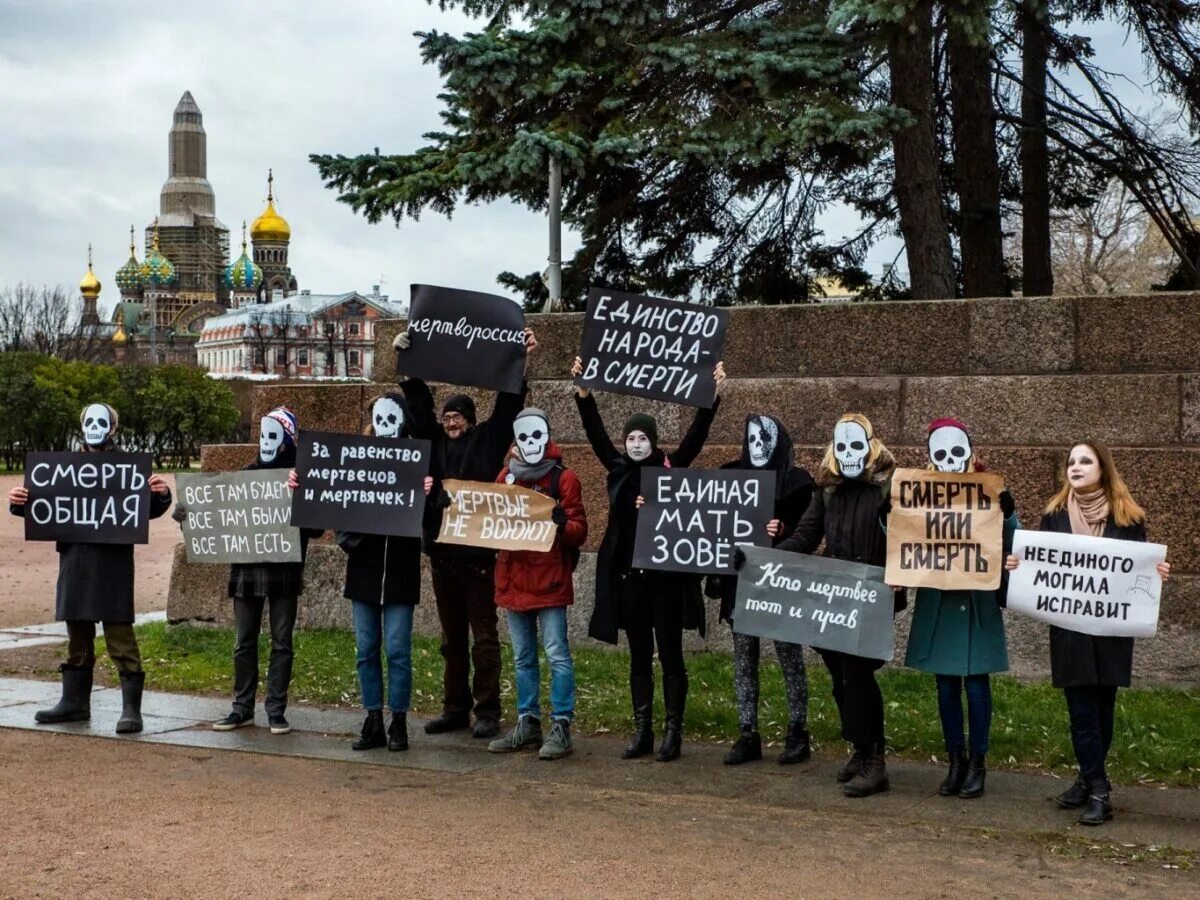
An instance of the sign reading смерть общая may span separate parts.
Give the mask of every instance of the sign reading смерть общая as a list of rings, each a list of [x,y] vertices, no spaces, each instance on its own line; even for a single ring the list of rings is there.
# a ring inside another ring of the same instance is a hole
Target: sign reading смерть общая
[[[210,474],[181,474],[176,477],[177,497],[186,514],[182,527],[185,548],[189,562],[220,564],[301,562],[300,534],[298,529],[290,524],[292,495],[287,486],[288,472],[283,469],[258,469]]]
[[[1009,573],[1007,609],[1070,630],[1097,636],[1147,637],[1156,634],[1162,581],[1155,567],[1166,559],[1166,546],[1159,544],[1053,532],[1016,530],[1012,552],[1018,559],[1018,567]]]
[[[712,408],[716,394],[714,370],[721,358],[728,325],[728,312],[724,309],[596,288],[589,291],[580,355],[584,367],[582,375],[575,378],[576,384],[590,389],[649,398],[698,407]]]
[[[396,536],[419,536],[425,503],[424,480],[429,468],[429,441],[302,431],[297,438],[297,472],[300,487],[293,492],[291,523],[297,527]]]
[[[26,540],[52,540],[67,543],[94,543],[131,544],[148,542],[151,460],[150,454],[115,452],[33,452],[26,454],[24,485],[29,492],[24,514]]]

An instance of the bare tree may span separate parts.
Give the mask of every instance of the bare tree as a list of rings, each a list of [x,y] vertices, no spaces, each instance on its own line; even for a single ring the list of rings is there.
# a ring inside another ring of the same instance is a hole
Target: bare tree
[[[28,348],[29,308],[25,301],[28,288],[23,284],[18,284],[15,288],[7,286],[0,290],[0,342],[5,350],[19,350]]]
[[[271,344],[271,325],[269,321],[270,316],[262,306],[255,306],[248,315],[246,328],[252,353],[251,367],[260,371],[264,374],[268,374],[268,354]]]

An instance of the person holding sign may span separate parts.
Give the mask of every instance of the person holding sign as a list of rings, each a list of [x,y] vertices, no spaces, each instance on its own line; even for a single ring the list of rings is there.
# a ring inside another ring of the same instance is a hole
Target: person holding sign
[[[408,750],[407,715],[412,691],[412,621],[421,590],[421,537],[403,537],[338,531],[337,544],[348,554],[344,596],[351,601],[356,639],[356,664],[363,706],[367,714],[360,736],[352,743],[352,750],[366,750],[386,746],[390,752]],[[412,430],[412,419],[403,395],[387,392],[374,400],[369,408],[370,422],[365,431],[368,436],[397,439],[416,436]],[[388,704],[392,718],[385,732],[383,713],[383,677],[381,648],[388,660]],[[431,493],[433,477],[425,476],[425,495]]]
[[[559,532],[549,551],[503,550],[497,552],[495,575],[495,604],[505,609],[514,658],[518,722],[509,734],[490,743],[487,750],[498,753],[511,752],[540,745],[539,759],[556,760],[573,752],[570,727],[575,705],[575,677],[568,639],[567,607],[573,604],[573,572],[588,531],[579,478],[564,466],[560,449],[551,441],[548,417],[540,409],[528,408],[518,413],[513,428],[515,439],[507,465],[494,481],[529,488],[557,500],[551,517]],[[542,740],[538,651],[538,631],[551,669],[550,689],[552,726],[548,735]]]
[[[1078,823],[1097,826],[1112,818],[1111,787],[1104,765],[1112,742],[1117,688],[1131,685],[1134,638],[1092,635],[1053,626],[1049,627],[1052,683],[1064,691],[1070,722],[1072,742],[1080,773],[1073,785],[1055,799],[1062,808],[1083,810]],[[1049,502],[1039,530],[1131,541],[1146,542],[1145,513],[1132,497],[1106,445],[1091,438],[1071,447],[1064,466],[1062,486]],[[1157,565],[1158,576],[1166,581],[1171,567],[1165,561]],[[1012,572],[1020,566],[1017,555],[1006,557],[1006,568]]]
[[[258,639],[265,605],[269,612],[271,645],[267,676],[265,705],[270,732],[276,735],[288,734],[291,728],[285,716],[293,663],[293,634],[297,617],[298,597],[303,589],[304,562],[310,538],[321,535],[322,531],[302,528],[300,532],[301,558],[300,562],[234,564],[230,568],[228,595],[233,600],[235,620],[234,673],[234,694],[231,712],[211,726],[215,731],[229,731],[253,724],[258,674]],[[259,454],[244,470],[275,469],[293,469],[296,457],[297,418],[288,407],[277,407],[260,419]],[[297,485],[293,471],[287,485],[294,490]]]
[[[1001,611],[1007,582],[1003,579],[998,590],[941,590],[922,586],[917,592],[904,665],[935,674],[939,711],[949,763],[949,773],[939,788],[939,795],[970,799],[983,795],[992,711],[990,673],[1008,670],[1006,635]],[[951,473],[983,472],[987,469],[975,454],[966,426],[952,417],[933,421],[928,428],[929,470]],[[1020,527],[1011,493],[1004,489],[998,496],[1003,517],[1003,547],[1011,550],[1013,533]],[[965,685],[970,756],[965,755],[962,697]]]
[[[766,415],[749,415],[746,420],[741,456],[721,468],[772,470],[776,473],[774,516],[768,527],[774,542],[780,541],[793,530],[810,503],[813,492],[813,480],[807,471],[795,465],[793,441],[779,419]],[[720,599],[720,618],[733,627],[734,661],[734,684],[739,716],[739,737],[722,761],[729,766],[762,759],[761,739],[757,729],[758,715],[760,638],[737,632],[733,616],[738,579],[736,575],[710,576],[706,592]],[[776,640],[775,646],[786,689],[789,717],[785,748],[778,760],[780,764],[799,763],[811,757],[811,746],[807,726],[808,684],[802,645]]]
[[[718,394],[712,408],[697,408],[690,427],[677,449],[668,453],[659,447],[656,420],[643,412],[632,415],[624,425],[622,449],[618,449],[609,437],[594,397],[587,388],[576,386],[576,400],[583,426],[596,456],[607,471],[608,521],[598,555],[594,608],[589,624],[589,636],[616,645],[619,629],[624,629],[630,646],[630,683],[635,733],[621,758],[636,759],[653,751],[654,643],[663,671],[663,691],[666,719],[664,734],[656,759],[665,762],[677,759],[681,751],[683,716],[689,684],[683,654],[683,630],[705,630],[705,613],[698,575],[636,569],[632,566],[640,495],[641,472],[644,467],[687,468],[702,451],[720,402],[719,392],[726,376],[722,362],[714,370]],[[571,373],[578,378],[584,368],[584,361],[576,356]]]
[[[877,437],[869,420],[861,414],[847,413],[837,423],[817,474],[814,498],[790,537],[778,545],[779,550],[813,554],[824,540],[826,557],[882,567],[886,560],[886,537],[880,517],[896,464],[891,453]],[[842,724],[842,737],[854,746],[854,753],[836,776],[847,797],[862,797],[889,789],[885,760],[884,703],[875,675],[884,660],[818,649],[831,675],[833,694]],[[903,589],[895,591],[894,612],[906,606]]]
[[[473,707],[475,719],[473,735],[480,739],[493,737],[499,733],[501,661],[494,590],[495,550],[437,542],[445,509],[450,505],[450,498],[439,493],[426,507],[423,548],[429,556],[434,594],[441,630],[441,652],[445,662],[443,682],[443,712],[424,726],[428,734],[468,728]],[[497,392],[490,418],[477,423],[475,402],[466,394],[454,394],[444,402],[438,424],[432,392],[424,380],[408,377],[399,382],[418,431],[432,439],[431,474],[439,481],[447,479],[493,482],[503,466],[511,444],[513,422],[524,405],[527,385],[519,393]],[[412,347],[412,336],[406,331],[396,336],[397,370],[404,372],[404,353]],[[533,330],[525,329],[525,352],[532,353],[538,345]],[[469,356],[462,356],[464,366],[470,365]]]
[[[133,544],[85,543],[57,543],[60,563],[56,589],[56,621],[66,621],[68,644],[66,661],[61,665],[62,697],[54,707],[34,713],[36,722],[44,724],[89,720],[95,658],[94,649],[97,622],[103,623],[106,648],[119,674],[122,697],[122,712],[116,726],[116,733],[134,733],[142,731],[141,706],[145,677],[134,629],[134,557]],[[116,451],[117,411],[105,403],[92,403],[81,412],[82,450],[87,453]],[[150,495],[149,514],[152,519],[162,516],[171,506],[172,493],[163,478],[152,474],[148,481]],[[10,513],[24,518],[29,500],[28,488],[18,485],[9,491]]]

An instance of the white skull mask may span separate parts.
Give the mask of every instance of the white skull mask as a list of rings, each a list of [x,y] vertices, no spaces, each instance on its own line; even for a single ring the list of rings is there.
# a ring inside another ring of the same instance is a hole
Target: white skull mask
[[[863,474],[870,449],[870,440],[864,428],[855,421],[842,421],[835,426],[834,437],[834,454],[841,473],[845,478],[857,478]]]
[[[521,415],[514,422],[514,434],[517,448],[522,460],[528,464],[535,464],[541,462],[545,455],[549,441],[549,428],[548,421],[540,415]]]
[[[260,457],[263,462],[269,463],[273,461],[281,448],[284,438],[284,430],[282,425],[273,418],[265,416],[260,420]]]
[[[766,467],[773,455],[778,442],[778,424],[772,419],[765,416],[760,416],[751,419],[748,424],[747,433],[747,448],[751,465],[757,468]]]
[[[960,428],[953,426],[945,426],[935,429],[929,436],[928,441],[929,457],[936,469],[943,472],[966,473],[972,456],[972,451],[969,436]]]
[[[101,446],[106,442],[112,430],[113,424],[110,411],[105,405],[96,403],[85,408],[83,419],[83,432],[85,443],[90,446]]]
[[[377,399],[372,405],[372,421],[375,436],[379,437],[396,438],[400,436],[405,424],[403,408],[394,399],[385,396]]]

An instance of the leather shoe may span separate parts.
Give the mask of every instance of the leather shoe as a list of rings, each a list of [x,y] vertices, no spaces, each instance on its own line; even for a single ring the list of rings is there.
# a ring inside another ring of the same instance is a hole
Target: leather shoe
[[[469,716],[465,713],[457,713],[443,712],[442,714],[426,723],[424,729],[427,734],[436,734],[469,728]]]

